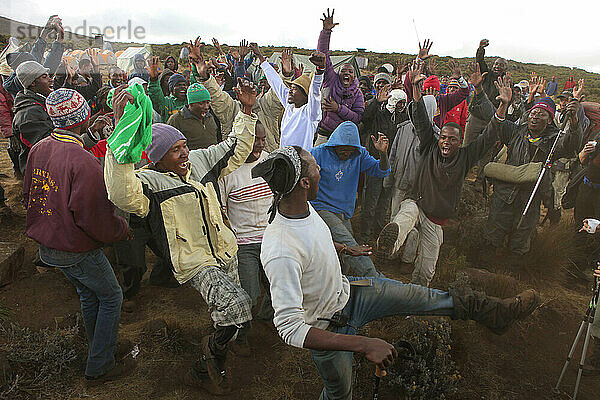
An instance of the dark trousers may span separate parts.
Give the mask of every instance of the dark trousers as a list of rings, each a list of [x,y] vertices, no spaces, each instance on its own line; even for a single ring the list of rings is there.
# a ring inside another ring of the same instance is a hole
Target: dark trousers
[[[364,189],[362,199],[362,203],[360,219],[360,235],[357,239],[358,244],[366,244],[372,234],[372,230],[378,235],[386,224],[389,222],[389,212],[391,200],[390,194],[390,190],[383,188],[383,178],[370,176],[366,176]]]
[[[141,283],[142,277],[147,270],[145,253],[147,244],[158,257],[157,248],[146,221],[132,215],[130,221],[130,225],[134,232],[134,236],[132,240],[124,240],[114,244],[116,260],[121,270],[123,277],[121,283],[124,299],[132,299],[139,291]],[[173,278],[173,273],[169,262],[159,258],[153,268],[149,279],[151,284],[156,285],[161,285],[167,282]]]
[[[581,183],[578,189],[574,213],[575,243],[578,249],[577,256],[575,262],[583,269],[587,270],[593,267],[590,263],[600,260],[600,241],[598,237],[598,233],[591,235],[585,232],[579,232],[584,220],[589,218],[600,219],[600,189],[595,189],[583,183]]]
[[[529,198],[530,192],[520,191],[512,203],[507,203],[496,193],[492,194],[490,202],[490,210],[487,222],[485,235],[489,244],[496,248],[503,246],[505,236],[509,235],[509,249],[516,254],[523,255],[529,251],[531,235],[539,220],[540,216],[541,196],[538,195],[534,198],[530,207],[521,226],[517,229],[520,219]]]

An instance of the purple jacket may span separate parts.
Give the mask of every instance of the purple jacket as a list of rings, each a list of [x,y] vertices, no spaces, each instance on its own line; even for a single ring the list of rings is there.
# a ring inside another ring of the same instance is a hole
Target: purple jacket
[[[326,55],[326,65],[325,69],[323,87],[330,92],[328,95],[339,104],[339,108],[338,112],[323,112],[323,117],[318,127],[330,134],[341,123],[345,121],[351,121],[358,125],[361,120],[365,107],[363,94],[358,87],[358,81],[357,77],[348,88],[343,87],[338,75],[334,70],[330,57],[329,45],[331,33],[331,30],[322,30],[320,34],[317,49]]]
[[[434,122],[440,129],[444,124],[446,118],[446,114],[453,109],[469,96],[470,90],[468,86],[465,88],[461,88],[450,94],[441,94],[437,96],[437,104],[438,108],[437,113],[434,117]],[[408,74],[405,75],[404,85],[405,91],[409,102],[413,100],[412,85],[408,78]]]

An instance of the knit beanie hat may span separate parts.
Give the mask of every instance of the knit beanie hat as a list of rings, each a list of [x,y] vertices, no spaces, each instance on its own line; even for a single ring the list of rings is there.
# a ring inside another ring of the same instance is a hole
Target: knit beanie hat
[[[176,128],[166,124],[160,123],[152,124],[152,139],[151,143],[146,150],[146,153],[151,162],[155,163],[161,160],[162,158],[175,143],[180,140],[186,140],[185,136]]]
[[[532,108],[532,110],[536,108],[541,108],[547,111],[550,115],[552,119],[554,118],[556,110],[556,105],[552,98],[548,97],[544,97],[539,100]]]
[[[194,83],[188,87],[187,92],[187,98],[188,104],[191,104],[206,101],[206,100],[210,101],[211,99],[210,93],[208,91],[204,86],[198,83]]]
[[[69,129],[77,126],[87,121],[90,115],[90,107],[81,94],[74,90],[65,88],[59,88],[49,94],[46,100],[46,106],[48,114],[56,128]]]
[[[172,93],[174,89],[175,85],[176,85],[181,82],[187,82],[184,76],[180,74],[176,73],[169,78],[168,82],[169,92]]]
[[[395,89],[389,92],[390,96],[387,101],[386,108],[389,112],[393,113],[395,111],[397,103],[400,101],[405,101],[407,100],[407,96],[405,92],[403,90],[399,89]]]
[[[454,78],[450,79],[450,80],[448,84],[448,87],[453,87],[460,88],[460,86],[458,80]]]
[[[373,82],[375,83],[380,80],[382,79],[386,81],[388,84],[392,84],[392,80],[390,75],[389,74],[384,72],[380,72],[375,75],[374,80]]]
[[[440,82],[437,76],[433,75],[432,75],[425,79],[423,86],[423,90],[425,90],[429,88],[432,88],[440,92],[441,88]]]
[[[44,74],[49,73],[49,69],[44,67],[36,61],[25,61],[19,65],[16,69],[16,74],[18,80],[24,88],[28,88],[36,79]]]

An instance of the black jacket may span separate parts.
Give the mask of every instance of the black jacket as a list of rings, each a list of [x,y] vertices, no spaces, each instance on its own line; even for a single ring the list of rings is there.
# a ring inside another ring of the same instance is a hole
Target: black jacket
[[[430,219],[443,220],[453,217],[457,212],[461,193],[464,180],[468,172],[476,162],[484,156],[497,140],[497,129],[490,129],[490,126],[498,123],[494,117],[483,133],[474,141],[465,147],[460,147],[453,157],[449,159],[443,157],[439,148],[432,123],[428,116],[422,97],[419,102],[409,104],[413,123],[420,140],[420,149],[421,159],[415,182],[409,197],[416,201],[420,208]]]
[[[361,122],[361,140],[369,152],[374,158],[379,159],[379,152],[375,149],[370,136],[373,135],[377,136],[378,131],[385,134],[389,141],[390,145],[388,151],[388,155],[390,151],[400,124],[409,119],[405,111],[398,116],[398,121],[393,121],[393,116],[385,106],[386,102],[380,103],[374,97],[366,107]]]
[[[13,134],[19,139],[22,144],[19,156],[19,167],[22,173],[25,171],[29,149],[39,141],[49,136],[54,128],[53,124],[45,108],[45,97],[27,89],[25,89],[17,94],[14,105]]]
[[[482,86],[484,91],[494,106],[498,108],[499,102],[496,98],[499,94],[498,90],[495,86],[494,82],[498,79],[499,75],[493,71],[489,69],[487,64],[484,59],[485,53],[485,48],[478,48],[476,55],[476,60],[480,67],[480,73],[488,72],[483,78]]]

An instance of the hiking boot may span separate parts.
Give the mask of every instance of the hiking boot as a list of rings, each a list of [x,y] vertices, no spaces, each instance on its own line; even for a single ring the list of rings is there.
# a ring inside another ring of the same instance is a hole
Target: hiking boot
[[[592,349],[592,354],[587,358],[585,363],[583,367],[583,375],[587,376],[596,375],[600,375],[600,338],[593,338],[593,342],[591,344]]]
[[[115,359],[118,360],[125,358],[126,356],[130,354],[134,346],[133,342],[128,339],[123,339],[125,340],[118,341],[115,348]]]
[[[540,296],[537,291],[530,289],[523,292],[512,298],[501,299],[489,296],[482,293],[473,291],[471,288],[450,288],[450,295],[453,297],[454,305],[453,319],[474,320],[487,327],[494,333],[500,335],[505,333],[508,329],[513,321],[523,319],[528,316],[538,307],[541,302]]]
[[[133,313],[136,307],[136,303],[135,300],[131,299],[123,301],[122,308],[123,311],[127,313]]]
[[[207,335],[201,340],[202,357],[202,361],[206,368],[207,373],[210,380],[209,382],[201,381],[202,385],[201,386],[212,394],[217,395],[225,395],[231,392],[229,385],[226,380],[226,373],[224,365],[226,354],[226,350],[223,355],[218,354],[211,348],[210,343],[211,335]]]
[[[247,340],[241,340],[239,338],[229,343],[229,350],[234,354],[240,357],[244,357],[245,358],[249,357],[253,353],[252,352]]]
[[[377,264],[381,264],[391,256],[396,241],[398,237],[399,232],[399,228],[397,224],[393,222],[386,225],[381,232],[378,238],[377,243],[377,249],[375,255],[375,261]]]
[[[131,374],[135,367],[135,360],[129,357],[122,360],[116,362],[114,367],[109,371],[102,375],[95,377],[85,376],[86,382],[86,387],[92,387],[100,385],[103,383],[125,377]]]

